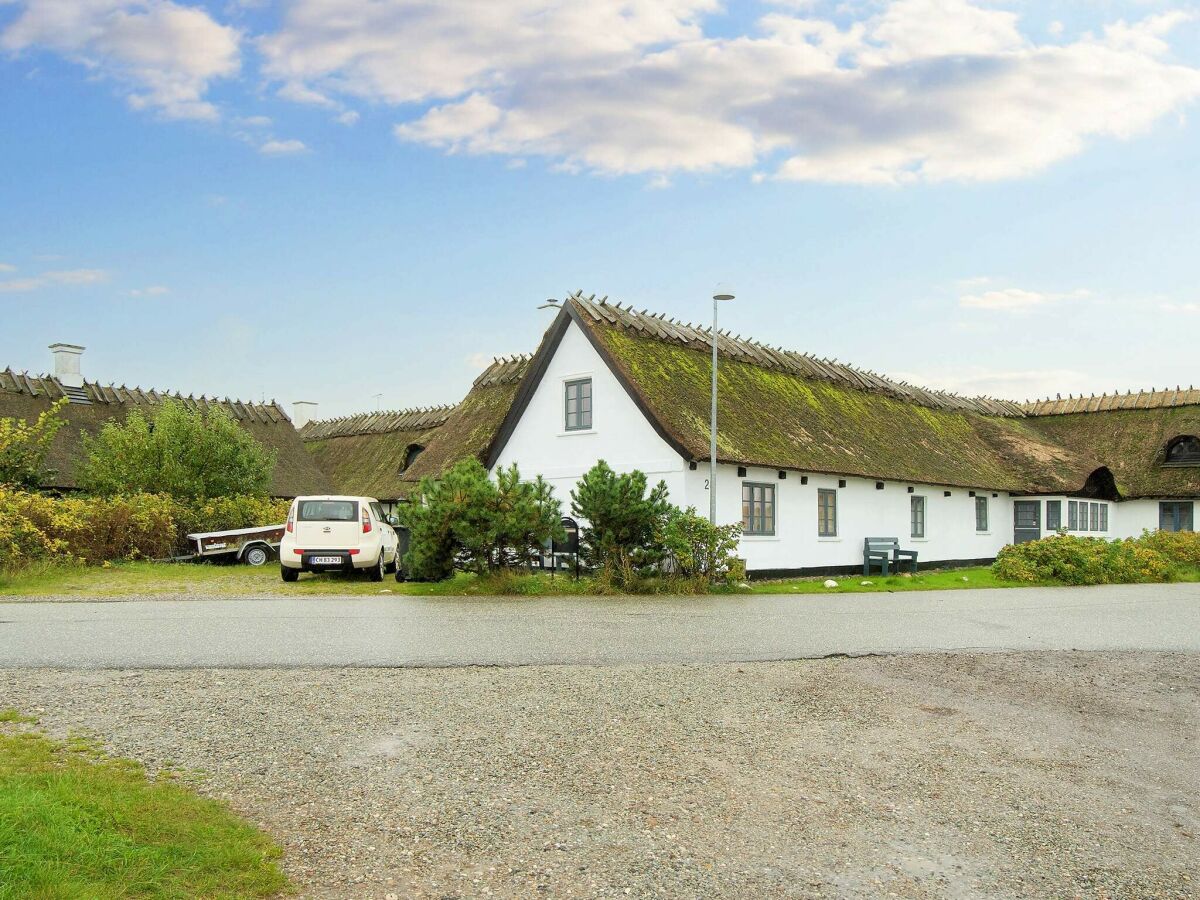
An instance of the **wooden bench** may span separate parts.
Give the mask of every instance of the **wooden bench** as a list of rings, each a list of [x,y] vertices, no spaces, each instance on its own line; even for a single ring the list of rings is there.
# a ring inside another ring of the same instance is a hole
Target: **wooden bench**
[[[896,572],[900,570],[901,560],[911,561],[911,571],[915,574],[917,570],[918,551],[900,549],[898,538],[892,537],[868,537],[864,539],[863,570],[863,576],[870,575],[870,568],[873,563],[879,563],[881,570],[881,575],[889,575],[889,565],[894,565]]]

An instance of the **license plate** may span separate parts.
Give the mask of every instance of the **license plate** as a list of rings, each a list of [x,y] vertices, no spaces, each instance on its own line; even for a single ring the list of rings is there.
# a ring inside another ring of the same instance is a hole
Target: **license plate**
[[[309,558],[309,563],[315,565],[326,565],[331,564],[336,565],[340,565],[343,561],[341,557],[331,556],[314,556]]]

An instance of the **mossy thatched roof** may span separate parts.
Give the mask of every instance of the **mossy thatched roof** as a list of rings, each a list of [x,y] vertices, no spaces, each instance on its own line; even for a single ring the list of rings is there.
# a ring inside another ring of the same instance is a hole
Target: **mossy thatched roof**
[[[1112,472],[1121,496],[1126,498],[1147,497],[1200,497],[1200,466],[1163,466],[1167,444],[1174,438],[1184,435],[1200,436],[1200,404],[1190,405],[1161,405],[1154,407],[1040,416],[1025,421],[1047,439],[1076,453],[1094,467],[1105,466]]]
[[[290,497],[302,494],[327,493],[330,489],[330,481],[305,450],[299,435],[284,410],[276,403],[265,404],[191,396],[84,382],[83,393],[91,403],[70,403],[62,413],[66,424],[55,437],[47,457],[47,466],[56,473],[45,487],[67,489],[76,488],[75,472],[82,455],[82,434],[96,432],[109,420],[123,421],[132,409],[150,412],[167,397],[194,409],[222,408],[257,440],[278,455],[270,489],[273,496]],[[8,370],[0,371],[0,416],[32,421],[65,394],[62,384],[53,376],[33,376]]]
[[[1114,473],[1123,496],[1200,495],[1197,469],[1160,468],[1157,458],[1169,437],[1199,431],[1200,406],[1189,405],[1191,394],[1129,395],[1120,403],[1130,411],[1089,413],[1085,425],[1066,421],[1080,416],[1035,417],[1024,404],[987,397],[969,398],[891,380],[872,372],[720,333],[718,460],[734,464],[1023,493],[1075,493],[1088,489],[1090,475],[1105,465]],[[686,458],[699,461],[709,458],[710,331],[576,294],[571,296],[531,363],[531,371],[491,453],[494,458],[518,420],[562,334],[572,321],[580,327],[664,439]],[[1096,405],[1096,409],[1118,409],[1114,401]]]
[[[1017,419],[935,408],[833,382],[773,371],[745,362],[724,359],[718,369],[718,460],[729,463],[945,485],[1019,491],[1074,490],[1087,479],[1086,462]],[[593,323],[592,330],[623,374],[693,459],[709,458],[711,359],[703,352]]]
[[[315,460],[328,473],[339,493],[367,495],[390,501],[405,498],[414,492],[422,476],[437,476],[458,461],[472,456],[484,459],[509,408],[530,358],[520,356],[497,360],[474,381],[471,391],[458,406],[371,414],[310,423],[303,431],[304,442]],[[423,448],[406,470],[404,464],[413,445]]]

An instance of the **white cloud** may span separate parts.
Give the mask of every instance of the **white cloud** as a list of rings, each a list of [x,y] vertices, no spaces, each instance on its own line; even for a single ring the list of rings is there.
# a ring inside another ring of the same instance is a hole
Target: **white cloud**
[[[152,285],[145,288],[139,289],[134,289],[129,291],[129,295],[133,297],[138,297],[161,296],[169,293],[169,288],[162,285]]]
[[[742,168],[783,179],[889,184],[917,181],[992,180],[1026,175],[1081,152],[1091,139],[1135,136],[1200,94],[1200,69],[1170,60],[1165,35],[1182,17],[1175,13],[1115,24],[1067,43],[1040,44],[1020,30],[1018,14],[961,0],[891,0],[864,7],[876,13],[849,25],[816,16],[814,4],[790,2],[761,17],[747,35],[715,38],[703,34],[704,15],[717,11],[717,0],[597,0],[584,4],[523,0],[479,4],[471,0],[378,0],[297,0],[288,7],[279,31],[258,40],[267,76],[282,85],[280,95],[336,107],[340,95],[399,105],[420,104],[395,127],[397,138],[456,152],[548,157],[560,170],[660,174]]]
[[[0,281],[0,293],[28,292],[54,286],[71,286],[93,284],[107,280],[108,275],[107,271],[96,269],[80,269],[76,270],[51,271],[25,278]]]
[[[8,273],[16,271],[16,266],[9,264],[4,263],[0,263],[0,273]]]
[[[265,155],[288,155],[306,152],[308,148],[302,141],[294,139],[288,139],[286,140],[269,140],[263,143],[259,148],[259,152]]]
[[[473,369],[481,371],[487,368],[493,361],[493,355],[481,352],[476,352],[467,356],[465,360],[467,366]]]
[[[22,11],[0,35],[0,50],[15,52],[42,48],[57,52],[126,87],[128,102],[136,108],[152,108],[169,118],[212,119],[218,116],[216,108],[203,97],[211,81],[236,74],[240,68],[239,33],[230,27],[219,24],[203,10],[162,0],[25,0]]]
[[[254,128],[268,128],[273,124],[273,120],[269,117],[262,115],[256,115],[254,116],[240,117],[235,120],[237,124],[245,127]]]
[[[1169,302],[1160,304],[1160,310],[1167,312],[1174,312],[1192,314],[1200,314],[1200,302],[1191,302],[1173,303]]]
[[[335,121],[342,125],[351,126],[356,125],[360,118],[360,114],[356,111],[352,110],[348,110],[335,117]]]
[[[1089,292],[1083,289],[1065,293],[1049,293],[1009,287],[987,291],[981,293],[965,294],[959,297],[959,305],[964,308],[1005,311],[1026,311],[1036,307],[1043,306],[1066,300],[1084,299],[1090,296]]]

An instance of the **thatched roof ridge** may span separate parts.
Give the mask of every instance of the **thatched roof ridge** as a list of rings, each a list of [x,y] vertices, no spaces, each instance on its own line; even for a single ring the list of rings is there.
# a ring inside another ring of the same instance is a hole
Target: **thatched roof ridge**
[[[830,359],[819,358],[808,354],[763,344],[719,329],[717,333],[718,353],[725,358],[736,360],[787,374],[820,379],[853,388],[883,394],[933,409],[977,412],[986,415],[1019,417],[1025,415],[1021,405],[1014,402],[987,397],[964,397],[950,392],[935,390],[889,379],[879,374]],[[580,290],[568,296],[567,301],[594,321],[632,333],[699,350],[711,349],[712,328],[667,319],[661,314],[654,314],[609,302],[607,297],[584,296]]]
[[[135,404],[140,406],[161,404],[165,399],[174,400],[191,409],[222,407],[237,420],[264,423],[291,422],[290,418],[277,401],[273,400],[269,403],[247,402],[235,399],[188,395],[177,392],[110,384],[106,385],[84,380],[83,391],[92,404],[115,405]],[[56,400],[66,396],[62,383],[53,375],[30,375],[27,371],[18,372],[7,368],[0,371],[0,391]]]
[[[302,438],[305,442],[336,437],[404,431],[419,431],[434,428],[443,424],[455,408],[455,404],[361,413],[308,422],[301,430]]]
[[[493,361],[473,382],[473,386],[482,387],[515,383],[522,378],[532,357],[532,354],[516,354],[509,356],[495,357]]]
[[[1139,409],[1167,409],[1200,404],[1200,389],[1190,384],[1187,388],[1181,387],[1108,393],[1063,397],[1059,395],[1054,398],[1027,401],[1021,405],[1026,415],[1031,416],[1066,415],[1084,413]]]

